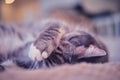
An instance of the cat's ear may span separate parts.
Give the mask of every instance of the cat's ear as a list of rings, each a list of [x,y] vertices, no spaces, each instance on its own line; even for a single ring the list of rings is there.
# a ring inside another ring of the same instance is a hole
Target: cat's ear
[[[104,56],[107,54],[104,50],[99,48],[94,45],[90,45],[87,49],[82,49],[85,50],[81,52],[81,55],[79,52],[79,58],[86,58],[91,57]],[[82,51],[80,49],[79,47],[79,51]],[[82,54],[82,52],[83,52],[83,53]]]
[[[104,56],[107,54],[104,50],[97,47],[93,45],[90,45],[86,50],[84,54],[84,57],[91,57]]]

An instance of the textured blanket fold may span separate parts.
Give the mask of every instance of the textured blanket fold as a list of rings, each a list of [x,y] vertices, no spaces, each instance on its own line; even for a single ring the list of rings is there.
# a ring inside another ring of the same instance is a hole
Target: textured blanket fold
[[[120,63],[110,63],[100,64],[96,64],[80,63],[82,64],[70,65],[66,65],[55,67],[50,69],[46,69],[30,70],[26,70],[20,69],[13,67],[6,67],[6,70],[5,71],[0,73],[0,80],[120,80]]]

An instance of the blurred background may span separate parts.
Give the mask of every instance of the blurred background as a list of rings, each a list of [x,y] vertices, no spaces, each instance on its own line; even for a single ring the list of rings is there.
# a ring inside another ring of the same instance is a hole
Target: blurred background
[[[21,24],[38,21],[48,18],[60,19],[61,20],[71,25],[78,25],[89,30],[102,40],[106,45],[107,46],[110,53],[110,61],[114,62],[115,61],[120,61],[120,21],[120,8],[119,3],[120,5],[120,0],[0,0],[0,23],[4,23],[8,24],[12,23],[13,24]]]

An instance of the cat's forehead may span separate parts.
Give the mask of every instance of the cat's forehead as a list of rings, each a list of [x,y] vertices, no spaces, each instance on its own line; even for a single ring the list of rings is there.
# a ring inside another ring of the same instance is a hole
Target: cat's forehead
[[[76,37],[81,36],[87,36],[85,37],[90,36],[91,36],[91,35],[83,31],[76,31],[78,32],[74,32],[66,33],[68,34],[64,35],[64,39],[67,40],[68,40],[73,37],[75,38],[76,35]]]
[[[85,47],[89,47],[90,44],[95,44],[96,41],[95,40],[91,35],[83,31],[79,32],[72,32],[65,35],[63,39],[62,38],[63,43],[67,41],[67,42],[71,43],[75,46],[80,46],[84,45]]]

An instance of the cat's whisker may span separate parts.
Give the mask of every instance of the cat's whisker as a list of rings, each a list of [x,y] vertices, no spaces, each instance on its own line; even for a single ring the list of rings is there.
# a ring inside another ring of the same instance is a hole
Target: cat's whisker
[[[38,63],[36,60],[35,63],[34,61],[30,68],[32,69],[36,69],[39,68]]]

